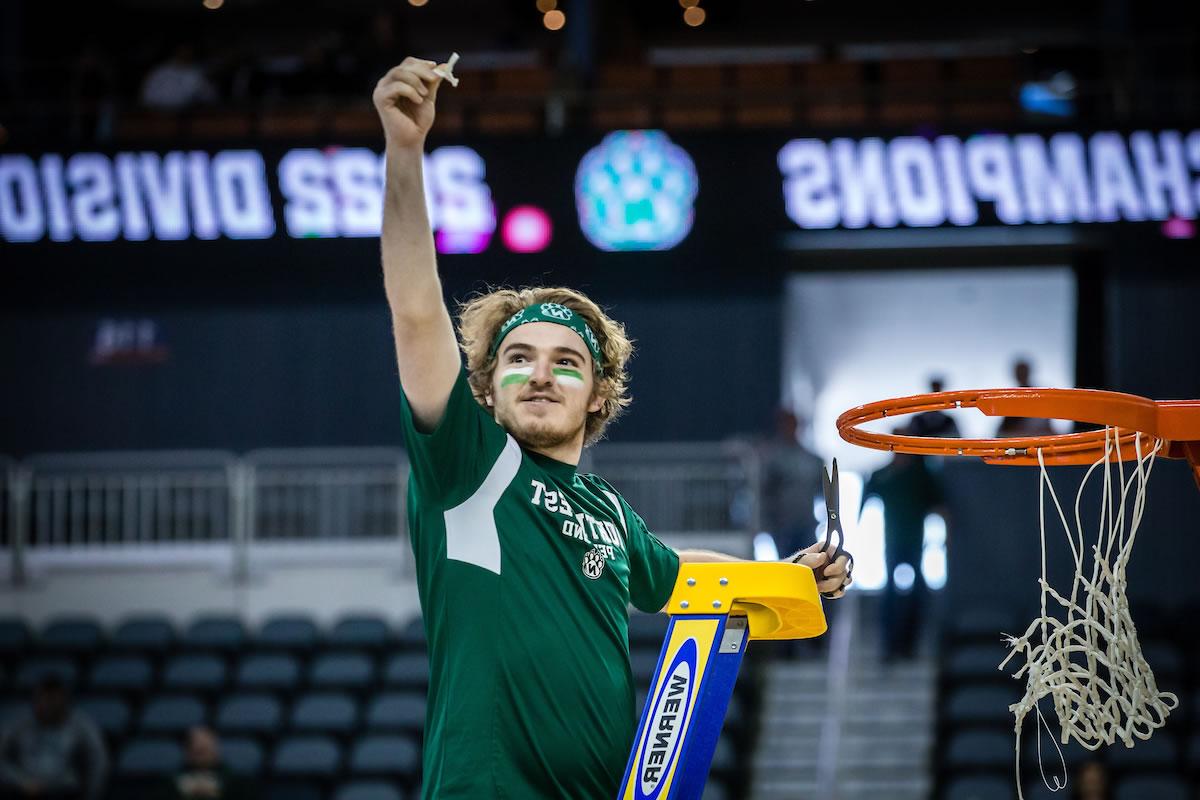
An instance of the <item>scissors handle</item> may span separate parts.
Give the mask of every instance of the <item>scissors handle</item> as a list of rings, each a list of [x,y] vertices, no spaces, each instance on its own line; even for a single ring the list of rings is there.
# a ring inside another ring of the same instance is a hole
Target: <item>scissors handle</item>
[[[819,568],[817,576],[818,582],[825,579],[825,570],[829,567],[842,555],[846,553],[844,546],[844,533],[838,520],[832,518],[827,526],[826,534],[821,550],[829,555],[827,562]],[[836,547],[831,554],[829,549],[833,543],[833,539],[835,532],[837,536]]]

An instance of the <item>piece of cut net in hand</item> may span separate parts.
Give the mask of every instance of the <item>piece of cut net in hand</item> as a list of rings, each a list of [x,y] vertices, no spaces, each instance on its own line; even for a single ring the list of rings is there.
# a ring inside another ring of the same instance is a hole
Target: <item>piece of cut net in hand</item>
[[[1136,460],[1129,464],[1122,461],[1116,428],[1106,428],[1104,454],[1086,472],[1076,498],[1073,527],[1069,522],[1050,480],[1040,448],[1037,453],[1041,472],[1039,496],[1041,548],[1041,613],[1020,636],[1007,636],[1010,652],[1001,665],[1020,664],[1013,677],[1027,681],[1024,698],[1009,708],[1015,715],[1017,787],[1021,799],[1020,739],[1024,718],[1032,711],[1049,733],[1050,729],[1037,704],[1049,696],[1059,723],[1059,741],[1065,745],[1072,739],[1091,751],[1119,740],[1131,748],[1137,739],[1148,740],[1179,702],[1174,694],[1159,691],[1152,670],[1144,658],[1126,598],[1126,570],[1145,509],[1147,481],[1163,441],[1136,437]],[[1046,495],[1052,500],[1074,559],[1075,573],[1069,591],[1061,592],[1048,583],[1046,567]],[[1103,484],[1099,527],[1094,537],[1085,532],[1080,509],[1085,486],[1097,472]],[[1065,762],[1061,763],[1064,777],[1048,780],[1041,764],[1043,780],[1052,791],[1065,787]],[[1040,762],[1040,730],[1036,730]]]

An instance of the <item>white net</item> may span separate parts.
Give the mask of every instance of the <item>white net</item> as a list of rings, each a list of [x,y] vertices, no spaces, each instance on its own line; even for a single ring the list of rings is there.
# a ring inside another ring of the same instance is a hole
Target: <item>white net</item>
[[[1066,745],[1072,738],[1090,751],[1119,740],[1131,748],[1136,739],[1148,739],[1178,704],[1176,695],[1158,690],[1153,672],[1143,656],[1126,597],[1126,570],[1145,508],[1147,480],[1163,442],[1155,440],[1146,453],[1138,436],[1135,462],[1123,464],[1116,429],[1107,429],[1105,455],[1089,468],[1079,488],[1074,509],[1074,525],[1070,524],[1051,482],[1040,450],[1041,479],[1039,493],[1041,540],[1041,613],[1020,636],[1006,636],[1010,651],[1000,668],[1013,660],[1024,661],[1013,677],[1026,679],[1025,697],[1009,708],[1015,716],[1018,797],[1022,797],[1020,777],[1020,745],[1023,720],[1032,710],[1043,727],[1050,729],[1037,704],[1049,695],[1059,722],[1059,741]],[[1074,559],[1075,574],[1069,590],[1063,594],[1048,583],[1046,567],[1046,495],[1052,500]],[[1102,495],[1099,525],[1093,542],[1085,533],[1080,508],[1086,485],[1099,473]],[[1062,779],[1044,780],[1053,791],[1065,786],[1065,764]],[[1040,761],[1040,730],[1035,730]]]

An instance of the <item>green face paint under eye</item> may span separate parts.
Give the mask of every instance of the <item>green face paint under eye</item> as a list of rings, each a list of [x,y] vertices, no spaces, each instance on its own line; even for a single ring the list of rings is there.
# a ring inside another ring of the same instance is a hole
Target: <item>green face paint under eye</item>
[[[583,374],[579,371],[575,369],[562,367],[555,367],[552,371],[556,381],[560,386],[574,388],[584,388],[584,383]]]
[[[501,387],[524,384],[528,382],[533,372],[533,366],[526,367],[514,367],[504,370],[501,375]]]

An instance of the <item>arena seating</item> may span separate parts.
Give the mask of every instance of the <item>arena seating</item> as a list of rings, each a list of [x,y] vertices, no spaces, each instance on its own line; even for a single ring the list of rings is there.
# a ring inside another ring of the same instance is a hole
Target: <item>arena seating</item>
[[[423,626],[418,618],[394,627],[380,616],[347,616],[324,628],[309,618],[293,614],[271,617],[254,631],[236,616],[207,615],[179,628],[163,615],[143,614],[106,628],[95,620],[77,616],[53,620],[37,631],[19,618],[0,619],[0,716],[16,712],[40,677],[51,671],[72,687],[76,705],[90,715],[104,733],[113,759],[109,798],[135,800],[183,762],[183,737],[190,726],[208,725],[218,732],[226,765],[258,781],[261,797],[291,800],[405,800],[419,796],[422,740],[429,673]],[[752,669],[731,701],[726,727],[714,759],[706,800],[726,800],[740,796],[747,782],[754,691]],[[666,628],[666,617],[634,613],[630,622],[631,657],[640,704],[644,702]]]
[[[940,800],[984,800],[1013,797],[1014,742],[1013,717],[1007,706],[1021,699],[1025,682],[1012,679],[1012,663],[1002,671],[997,668],[1008,652],[997,632],[1016,630],[1019,618],[1002,609],[982,608],[957,612],[942,637],[937,770]],[[1161,609],[1139,610],[1140,617],[1153,620],[1142,634],[1143,654],[1154,671],[1160,690],[1175,692],[1181,700],[1164,727],[1130,749],[1118,744],[1092,752],[1073,742],[1056,750],[1057,724],[1048,700],[1041,705],[1052,735],[1044,727],[1036,737],[1038,722],[1032,714],[1025,721],[1021,745],[1021,763],[1025,797],[1030,800],[1065,796],[1044,786],[1040,763],[1048,779],[1061,778],[1065,769],[1070,780],[1087,761],[1103,763],[1111,778],[1115,800],[1191,798],[1200,797],[1200,693],[1195,658],[1200,652],[1188,652],[1186,638],[1161,621],[1172,617]]]

